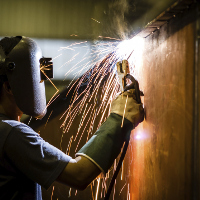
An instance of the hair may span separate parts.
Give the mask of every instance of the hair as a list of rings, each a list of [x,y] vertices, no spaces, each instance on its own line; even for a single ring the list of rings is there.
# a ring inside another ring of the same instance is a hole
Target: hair
[[[4,82],[8,81],[7,76],[5,75],[0,75],[0,96],[1,94]]]

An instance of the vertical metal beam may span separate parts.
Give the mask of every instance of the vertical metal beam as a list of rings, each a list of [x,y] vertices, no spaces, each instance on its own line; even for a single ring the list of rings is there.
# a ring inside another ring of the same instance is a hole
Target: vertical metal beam
[[[192,176],[192,199],[194,200],[198,200],[199,198],[199,138],[199,99],[199,94],[200,84],[199,77],[200,69],[199,71],[200,61],[200,3],[197,3],[196,10],[196,33],[195,50],[195,54],[194,73],[194,118],[194,123],[193,142],[193,154],[192,159],[193,157]]]

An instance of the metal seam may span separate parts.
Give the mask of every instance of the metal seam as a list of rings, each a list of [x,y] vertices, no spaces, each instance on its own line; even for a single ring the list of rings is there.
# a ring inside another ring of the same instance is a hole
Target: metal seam
[[[198,104],[199,98],[199,73],[199,58],[200,54],[199,50],[200,34],[199,36],[200,30],[200,19],[199,4],[197,4],[196,14],[197,18],[196,19],[196,30],[195,49],[195,54],[194,73],[194,125],[193,140],[192,165],[192,199],[194,200],[198,200],[199,198],[199,190],[198,192],[199,186],[199,163],[198,159],[199,160],[199,135],[199,102]]]

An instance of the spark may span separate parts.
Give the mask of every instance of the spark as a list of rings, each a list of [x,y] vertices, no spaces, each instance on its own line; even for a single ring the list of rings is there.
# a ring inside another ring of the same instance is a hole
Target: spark
[[[80,66],[76,68],[77,65],[78,65],[85,60],[87,59],[85,58],[84,58],[77,63],[76,64],[76,65],[72,66],[74,67],[70,69],[65,75],[66,76],[72,71],[80,67]],[[85,64],[86,66],[89,62]],[[79,71],[79,73],[80,73],[80,72]]]
[[[127,183],[126,182],[120,191],[119,195],[121,195],[121,194]]]
[[[106,112],[108,106],[109,106],[111,105],[107,103],[101,118],[99,122],[99,124],[98,128],[99,128],[102,122]],[[112,98],[114,91],[113,89],[111,96]]]
[[[53,112],[53,110],[52,110],[48,117],[47,121],[46,122],[44,128],[45,129],[50,117],[51,117],[51,116]]]
[[[64,63],[59,69],[73,61],[78,54],[79,56],[79,53],[77,53],[77,54],[73,56],[70,60]]]
[[[88,41],[84,41],[82,42],[77,43],[79,42],[72,43],[71,45],[70,45],[66,47],[60,47],[60,50],[59,51],[68,49],[75,50],[71,48],[70,47],[76,46],[74,45],[79,45],[85,43],[89,42]]]
[[[114,200],[115,192],[116,180],[115,178],[114,190],[113,195],[113,200]]]
[[[122,162],[122,166],[121,175],[121,180],[123,180],[123,174],[124,166],[124,162]]]
[[[108,178],[106,173],[106,176],[102,182],[103,185],[102,190],[104,187],[104,198],[107,191],[107,187],[106,183]]]
[[[126,107],[128,99],[128,95],[127,95],[125,104],[124,108],[124,112],[123,115],[121,127],[123,127],[124,118],[126,109]]]
[[[123,40],[115,38],[107,37],[99,36],[97,37],[102,38],[114,40],[122,41]]]
[[[54,99],[54,98],[59,91],[59,90],[51,80],[46,74],[43,69],[44,68],[40,68],[41,72],[44,74],[47,79],[53,86],[56,90],[55,94],[53,95],[47,104],[47,105],[45,109],[45,111],[47,107],[51,104],[51,100]]]
[[[66,152],[67,155],[69,155],[71,146],[73,139],[73,135],[72,135],[69,142]]]
[[[93,18],[90,18],[93,20],[98,23],[100,23],[100,22]]]
[[[72,197],[71,196],[71,189],[70,187],[69,192],[68,198]]]
[[[72,36],[78,37],[77,36],[79,35],[73,34],[69,35]]]
[[[130,193],[129,188],[129,184],[128,182],[127,195],[127,200],[130,200]]]
[[[52,61],[59,57],[63,55],[64,54],[59,54],[59,55],[53,58],[52,57]]]
[[[54,191],[54,185],[52,189],[51,200],[52,200]]]
[[[58,88],[57,91],[54,93],[54,95],[51,97],[51,99],[49,100],[48,103],[47,102],[46,109],[52,102],[56,100],[56,98],[58,98],[59,97],[59,95],[57,95],[59,91]],[[50,81],[54,85],[52,81]],[[53,98],[56,97],[56,98]],[[57,96],[56,95],[57,95]]]
[[[92,195],[92,199],[94,200],[94,196],[93,191],[92,184],[90,184],[91,188]]]
[[[81,127],[83,123],[82,124],[83,120],[83,117],[84,119],[86,109],[87,109],[88,104],[87,102],[85,109],[81,118],[80,124],[79,125],[78,132],[79,132]],[[74,140],[75,141],[78,135],[77,133],[76,136]]]
[[[83,130],[78,142],[77,146],[75,150],[75,153],[78,147],[84,132],[90,120],[91,116],[90,116],[87,122],[86,122],[84,130]],[[91,105],[86,114],[87,115],[88,114],[90,109],[92,105]]]
[[[96,193],[95,200],[97,200],[98,196],[99,187],[100,183],[100,178],[98,178],[97,181],[97,186]]]
[[[29,125],[32,119],[32,116],[30,116],[30,118],[28,122],[28,126]]]
[[[70,116],[69,114],[70,120],[65,129],[64,133],[69,131],[69,129],[72,123],[78,112],[78,109],[75,109],[77,110],[73,113],[70,112]],[[74,115],[71,115],[72,114]]]

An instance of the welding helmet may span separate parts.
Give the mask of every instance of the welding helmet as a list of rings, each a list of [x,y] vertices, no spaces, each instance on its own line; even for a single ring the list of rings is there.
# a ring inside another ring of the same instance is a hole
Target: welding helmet
[[[0,75],[6,75],[14,97],[17,105],[24,114],[30,115],[37,118],[42,118],[46,113],[46,104],[45,87],[44,83],[41,78],[41,72],[40,68],[44,69],[45,58],[42,58],[42,54],[41,50],[34,40],[23,36],[18,36],[16,37],[6,37],[0,40]],[[51,65],[50,61],[47,65]]]

